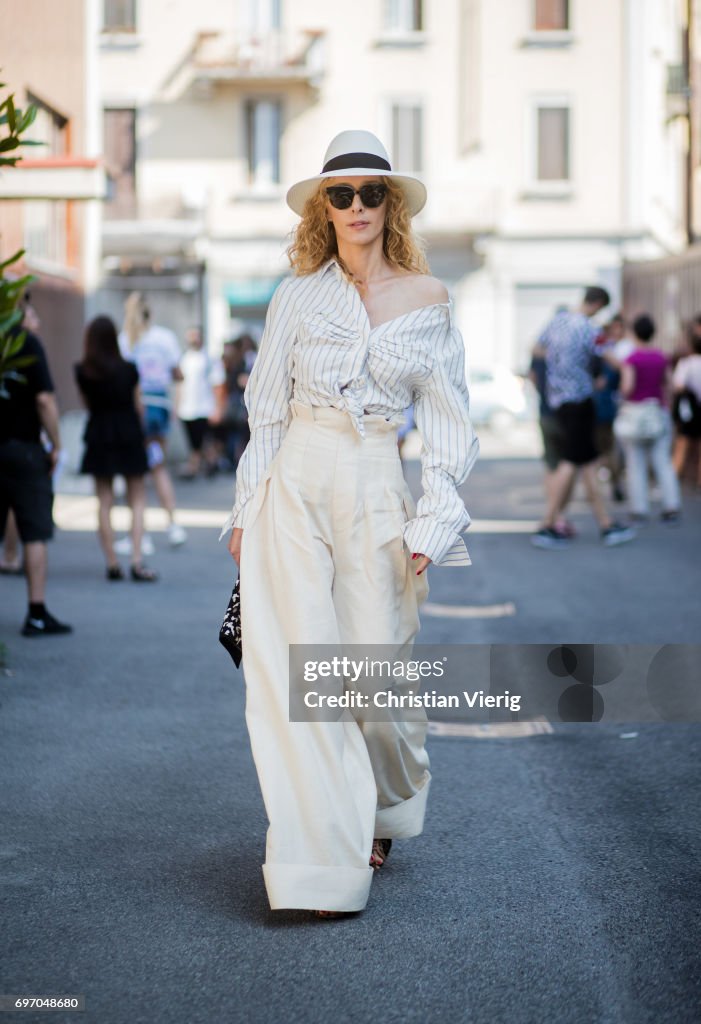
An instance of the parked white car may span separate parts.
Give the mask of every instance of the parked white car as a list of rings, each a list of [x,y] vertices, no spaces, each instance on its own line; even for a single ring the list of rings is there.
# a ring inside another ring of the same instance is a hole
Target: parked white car
[[[537,415],[537,401],[534,390],[529,381],[516,375],[506,366],[495,364],[488,367],[470,367],[467,375],[470,397],[470,414],[474,425],[486,425],[497,430],[507,429],[520,421],[534,419]]]

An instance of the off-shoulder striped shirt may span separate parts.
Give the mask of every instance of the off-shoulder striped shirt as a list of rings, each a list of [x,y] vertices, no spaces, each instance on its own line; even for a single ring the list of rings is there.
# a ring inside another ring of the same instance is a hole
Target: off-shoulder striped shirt
[[[347,411],[358,434],[364,437],[363,413],[380,414],[399,425],[412,401],[416,426],[422,439],[422,496],[417,503],[416,516],[404,525],[404,539],[410,551],[426,555],[437,565],[468,565],[472,563],[460,534],[471,522],[457,488],[471,471],[480,447],[470,420],[463,339],[453,320],[452,301],[423,306],[371,328],[366,309],[358,291],[332,258],[313,274],[286,277],[278,286],[270,302],[259,350],[243,397],[249,413],[250,440],[238,464],[234,507],[222,531],[246,526],[246,510],[260,480],[274,459],[291,420],[291,399],[313,406],[330,406]]]

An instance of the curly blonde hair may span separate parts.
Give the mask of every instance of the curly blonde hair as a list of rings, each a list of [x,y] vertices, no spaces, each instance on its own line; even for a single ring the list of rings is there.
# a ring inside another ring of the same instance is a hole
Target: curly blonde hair
[[[141,336],[144,332],[149,315],[145,315],[146,305],[144,297],[141,292],[135,291],[130,293],[125,302],[125,311],[123,329],[129,341],[129,349],[133,348]]]
[[[328,220],[326,209],[328,180],[321,180],[315,193],[305,202],[301,220],[292,233],[294,239],[286,251],[291,265],[297,276],[315,273],[328,259],[335,257],[348,277],[352,280],[352,275],[339,256],[335,228]],[[383,254],[391,265],[413,273],[428,274],[430,270],[425,254],[423,241],[412,230],[411,219],[404,192],[391,178],[381,175],[381,181],[387,186],[386,211],[383,236]]]

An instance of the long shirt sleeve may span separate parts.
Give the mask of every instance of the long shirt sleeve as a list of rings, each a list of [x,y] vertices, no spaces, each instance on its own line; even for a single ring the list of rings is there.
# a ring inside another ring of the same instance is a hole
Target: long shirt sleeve
[[[259,481],[275,457],[289,426],[291,415],[290,402],[292,395],[291,352],[295,333],[296,317],[290,278],[285,278],[276,289],[269,305],[257,356],[244,392],[244,400],[249,416],[250,439],[237,467],[234,505],[231,513],[222,530],[222,535],[233,527],[245,528],[247,507],[256,490]]]
[[[423,495],[417,503],[417,516],[404,525],[404,538],[410,550],[428,556],[437,565],[471,565],[466,545],[459,535],[471,521],[456,488],[467,478],[479,453],[479,444],[469,416],[469,395],[465,377],[465,350],[460,331],[452,324],[435,352],[435,363],[430,377],[414,393],[414,413],[416,425],[423,442],[423,450],[421,458]]]

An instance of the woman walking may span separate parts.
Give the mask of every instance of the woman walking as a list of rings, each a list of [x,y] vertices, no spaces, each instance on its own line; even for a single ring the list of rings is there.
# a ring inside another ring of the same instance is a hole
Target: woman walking
[[[126,478],[127,499],[132,515],[131,538],[131,579],[140,582],[151,582],[157,579],[156,573],[142,565],[140,557],[145,505],[144,475],[148,470],[141,416],[138,373],[136,367],[121,357],[116,329],[112,319],[99,315],[86,327],[83,361],[75,366],[76,381],[89,411],[89,417],[84,435],[86,447],[80,471],[93,476],[99,505],[99,537],[106,561],[106,574],[109,581],[123,580],[124,575],[115,554],[114,535],[111,524],[111,510],[114,498],[113,479],[116,474]]]
[[[179,366],[181,356],[176,337],[169,329],[152,323],[150,310],[139,292],[130,293],[126,302],[124,327],[118,338],[123,357],[137,364],[145,412],[145,428],[149,466],[159,500],[169,519],[168,538],[173,548],[182,545],[187,539],[187,532],[175,519],[176,506],[174,489],[165,461],[165,456],[171,419],[171,402],[169,390],[172,381],[182,381],[182,375]]]
[[[302,908],[331,917],[365,908],[374,868],[381,866],[393,839],[417,836],[422,830],[431,775],[425,747],[426,713],[406,721],[376,722],[358,712],[347,720],[289,722],[289,644],[386,644],[406,651],[420,627],[418,609],[428,594],[427,564],[470,565],[461,533],[470,520],[456,489],[474,464],[479,447],[469,419],[463,345],[444,286],[426,273],[427,263],[412,234],[410,218],[425,204],[425,187],[417,179],[392,171],[385,148],[371,132],[346,130],[331,141],[321,173],[294,185],[287,194],[288,205],[302,218],[288,252],[294,273],[279,285],[271,301],[259,353],[246,390],[252,436],[239,464],[234,508],[224,529],[234,526],[228,548],[240,567],[247,726],[269,820],[264,876],[271,909]],[[411,401],[423,443],[423,495],[416,509],[403,476],[395,435]]]
[[[220,360],[211,361],[205,348],[202,328],[193,325],[186,333],[186,350],[180,361],[181,380],[177,391],[178,414],[186,430],[190,447],[190,458],[179,474],[179,479],[194,479],[202,470],[209,477],[217,471],[217,461],[211,435],[216,415],[215,388],[221,387],[225,380],[224,368]]]
[[[635,348],[622,365],[621,392],[625,401],[619,412],[615,428],[624,447],[631,515],[634,521],[645,522],[649,516],[648,463],[651,463],[658,484],[662,493],[662,521],[670,523],[679,520],[681,501],[679,483],[671,460],[672,427],[670,414],[666,404],[666,396],[670,383],[670,371],[667,358],[661,350],[651,345],[655,332],[655,324],[648,315],[640,315],[633,323]]]

